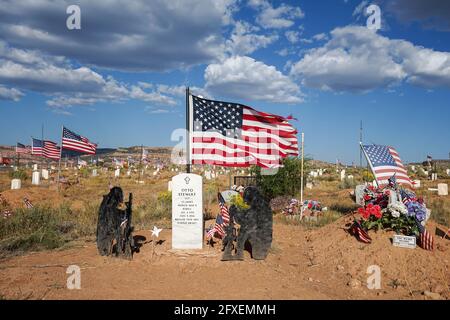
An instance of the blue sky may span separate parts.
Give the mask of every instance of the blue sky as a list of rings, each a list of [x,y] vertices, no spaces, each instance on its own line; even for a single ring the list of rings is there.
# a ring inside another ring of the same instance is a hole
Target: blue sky
[[[359,163],[359,122],[363,120],[364,142],[395,146],[405,162],[422,161],[429,154],[435,158],[447,159],[450,151],[450,6],[447,0],[344,1],[189,0],[161,1],[117,1],[103,2],[48,0],[20,1],[0,0],[0,144],[30,143],[30,136],[40,137],[42,123],[45,128],[45,138],[59,142],[62,125],[86,136],[104,148],[135,145],[172,146],[177,143],[169,139],[174,129],[183,128],[185,123],[184,86],[189,85],[195,93],[211,98],[244,103],[258,110],[297,117],[294,126],[305,133],[305,152],[316,159]],[[365,9],[371,4],[377,4],[381,11],[381,30],[374,31],[367,29]],[[78,4],[81,10],[81,30],[68,30],[66,26],[66,8],[71,4]]]

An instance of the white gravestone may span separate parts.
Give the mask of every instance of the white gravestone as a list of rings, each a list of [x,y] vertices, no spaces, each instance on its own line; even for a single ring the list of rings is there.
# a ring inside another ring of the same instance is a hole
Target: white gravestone
[[[116,169],[115,172],[115,178],[118,178],[120,175],[120,169]]]
[[[366,187],[365,185],[357,185],[355,188],[355,202],[360,205],[362,206],[365,204],[364,197],[364,191]]]
[[[209,171],[205,171],[205,177],[207,180],[211,180],[211,172]]]
[[[450,175],[450,169],[446,169],[446,174],[449,175]]]
[[[11,184],[11,190],[16,190],[21,189],[21,180],[19,179],[12,179]]]
[[[38,170],[38,166],[39,165],[35,164],[33,166],[33,171],[37,171]]]
[[[32,185],[39,185],[40,183],[40,172],[36,171],[35,170],[32,174]]]
[[[448,185],[444,183],[439,183],[438,186],[438,195],[441,196],[447,196],[448,194]]]
[[[202,177],[195,174],[187,174],[183,173],[173,177],[172,182],[172,249],[202,249],[203,245],[203,215],[202,182]]]
[[[131,176],[131,170],[128,170],[127,172],[127,176]]]
[[[354,176],[353,175],[349,175],[348,174],[347,179],[352,180],[354,179]]]
[[[172,190],[172,181],[168,181],[168,191],[171,192]]]
[[[49,171],[45,169],[42,169],[42,178],[46,180],[50,179],[49,178]]]
[[[345,178],[346,174],[345,170],[342,170],[340,174],[340,178],[342,182]]]
[[[92,176],[95,177],[98,175],[97,170],[98,169],[93,169],[92,172]]]
[[[313,188],[313,184],[311,182],[307,182],[309,183],[306,183],[306,188],[311,189]]]

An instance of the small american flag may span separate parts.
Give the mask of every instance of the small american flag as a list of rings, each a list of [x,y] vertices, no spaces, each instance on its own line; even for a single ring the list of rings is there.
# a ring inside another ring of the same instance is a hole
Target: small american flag
[[[26,208],[30,209],[33,208],[33,205],[28,198],[23,198],[24,203],[26,207]]]
[[[37,156],[43,156],[43,150],[44,144],[43,140],[36,139],[32,138],[32,145],[31,154]]]
[[[22,153],[27,154],[31,153],[31,149],[30,146],[25,146],[25,145],[21,143],[17,143],[16,146],[16,153]]]
[[[60,147],[58,147],[56,143],[51,141],[45,140],[44,143],[43,152],[43,156],[49,159],[55,160],[59,160],[60,158],[60,154],[61,152]]]
[[[419,233],[418,245],[422,248],[426,250],[433,251],[434,249],[434,239],[431,233],[429,233],[423,225],[418,221],[416,221],[416,223],[419,229],[420,235]]]
[[[217,233],[222,239],[225,235],[225,229],[229,224],[230,218],[228,208],[226,205],[225,201],[221,193],[218,193],[218,197],[220,212],[217,217],[216,220],[215,224],[213,228],[207,232],[207,239],[212,237]]]
[[[360,223],[356,220],[355,220],[351,227],[349,229],[349,233],[353,235],[360,241],[368,244],[372,242],[372,240],[368,234],[362,227]]]
[[[71,131],[63,126],[62,147],[63,149],[67,149],[77,151],[88,154],[95,154],[96,152],[97,145],[91,142],[86,138]]]
[[[216,101],[206,99],[191,95],[189,101],[191,115],[191,164],[204,164],[237,167],[247,167],[253,165],[257,165],[264,168],[273,168],[280,167],[282,159],[288,156],[298,156],[297,130],[287,121],[292,119],[257,111],[249,107],[235,103]]]
[[[397,151],[393,147],[378,145],[362,145],[363,150],[371,167],[377,181],[379,185],[386,185],[389,183],[388,179],[395,175],[396,182],[400,184],[405,184],[412,186],[411,181]]]

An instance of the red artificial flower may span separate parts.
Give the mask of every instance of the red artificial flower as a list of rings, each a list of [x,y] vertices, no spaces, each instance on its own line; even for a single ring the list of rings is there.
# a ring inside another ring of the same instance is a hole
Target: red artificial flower
[[[311,209],[312,207],[312,203],[310,203],[312,202],[308,203],[308,209]]]
[[[367,201],[371,199],[372,198],[368,195],[364,195],[364,200]]]

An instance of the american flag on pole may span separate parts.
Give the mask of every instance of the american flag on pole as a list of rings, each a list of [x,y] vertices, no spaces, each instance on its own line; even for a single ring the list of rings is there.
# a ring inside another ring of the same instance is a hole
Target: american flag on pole
[[[190,95],[189,100],[190,112],[191,160],[191,164],[204,164],[237,167],[247,167],[253,165],[257,165],[264,168],[276,168],[281,166],[282,159],[288,156],[298,156],[297,130],[287,121],[292,119],[257,111],[247,106],[235,103],[210,100]]]
[[[31,153],[31,149],[30,146],[25,146],[25,145],[21,143],[17,143],[16,146],[16,153],[22,153],[27,154]]]
[[[67,149],[77,151],[88,154],[95,154],[96,152],[97,145],[91,142],[86,138],[71,131],[63,126],[62,147],[63,149]]]
[[[380,145],[361,145],[371,168],[379,185],[386,185],[389,183],[388,179],[395,175],[396,182],[400,184],[405,184],[411,187],[412,183],[407,173],[407,171],[401,160],[397,151],[392,147]]]
[[[222,239],[225,235],[225,228],[229,225],[230,219],[228,208],[223,197],[220,192],[219,194],[218,192],[218,198],[220,211],[218,215],[217,216],[215,224],[207,233],[207,239],[212,237],[217,233]]]
[[[31,154],[37,156],[43,156],[43,152],[44,142],[41,140],[32,138],[32,145]]]
[[[60,147],[58,147],[56,143],[51,141],[45,140],[44,143],[43,152],[43,156],[49,159],[55,160],[59,160],[60,158],[60,151],[61,153]]]

